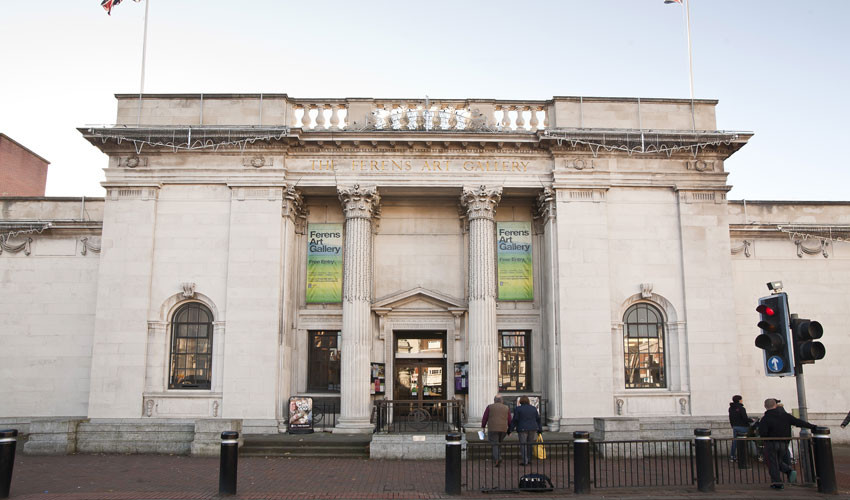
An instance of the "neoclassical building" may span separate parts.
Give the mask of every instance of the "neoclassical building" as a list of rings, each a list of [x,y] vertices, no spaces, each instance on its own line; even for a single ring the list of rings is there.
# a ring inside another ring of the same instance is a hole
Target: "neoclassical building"
[[[81,136],[108,156],[104,198],[0,198],[0,379],[0,420],[29,429],[29,451],[111,451],[135,439],[133,451],[185,451],[222,426],[236,424],[245,434],[284,432],[292,396],[339,401],[334,432],[372,432],[374,401],[461,400],[469,424],[474,426],[495,394],[538,396],[550,431],[594,430],[598,435],[652,437],[676,423],[711,425],[726,432],[725,413],[732,394],[744,394],[752,414],[759,412],[759,400],[773,395],[796,407],[794,380],[765,377],[761,351],[753,345],[758,319],[754,309],[767,281],[783,280],[793,311],[822,322],[827,358],[806,367],[810,419],[831,424],[850,408],[844,359],[850,351],[843,311],[850,309],[850,202],[729,201],[725,161],[752,138],[752,132],[717,130],[712,100],[553,97],[544,101],[392,99],[302,99],[282,95],[119,95],[116,125],[80,128]],[[146,445],[123,431],[166,433],[170,440]]]

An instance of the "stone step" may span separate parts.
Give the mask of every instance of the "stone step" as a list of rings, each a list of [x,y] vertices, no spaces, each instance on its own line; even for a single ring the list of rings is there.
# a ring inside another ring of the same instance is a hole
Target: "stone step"
[[[371,439],[371,435],[363,436],[337,436],[317,433],[308,435],[279,435],[245,436],[243,445],[240,449],[240,455],[247,456],[276,456],[299,457],[369,457],[369,446]]]

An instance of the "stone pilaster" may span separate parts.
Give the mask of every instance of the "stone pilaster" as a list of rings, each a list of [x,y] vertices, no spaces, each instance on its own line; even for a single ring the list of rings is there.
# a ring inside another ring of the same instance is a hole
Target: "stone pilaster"
[[[498,368],[498,353],[496,321],[495,225],[494,220],[496,208],[501,198],[502,187],[489,188],[484,185],[474,188],[464,188],[461,198],[461,204],[466,209],[469,225],[469,239],[468,294],[469,316],[468,344],[469,354],[469,381],[468,416],[470,423],[480,422],[484,410],[498,390],[497,376]]]
[[[340,417],[334,432],[352,433],[372,431],[370,422],[371,402],[369,386],[372,327],[371,314],[372,282],[372,225],[379,208],[380,198],[376,186],[363,187],[355,185],[338,187],[338,193],[346,220],[345,225],[343,294],[343,322],[341,338],[341,396]]]
[[[536,215],[543,228],[542,277],[542,315],[544,349],[546,353],[546,363],[544,383],[545,398],[549,400],[548,409],[548,423],[550,430],[557,431],[560,425],[562,390],[560,382],[559,331],[560,326],[558,320],[558,293],[559,281],[558,276],[556,220],[556,192],[551,188],[545,187],[537,198],[537,211]]]
[[[279,336],[278,343],[281,381],[277,407],[281,413],[277,418],[282,421],[288,417],[288,407],[286,403],[294,390],[292,360],[294,346],[293,337],[294,319],[297,309],[297,277],[298,273],[296,265],[297,257],[298,235],[305,232],[307,212],[301,192],[292,186],[288,186],[284,192],[282,206],[283,240],[281,259],[283,267],[281,290],[283,291],[282,296]]]

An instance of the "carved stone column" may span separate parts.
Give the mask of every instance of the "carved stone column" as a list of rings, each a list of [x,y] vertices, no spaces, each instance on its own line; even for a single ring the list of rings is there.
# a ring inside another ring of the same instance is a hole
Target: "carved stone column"
[[[537,198],[537,210],[536,217],[540,222],[543,228],[542,277],[542,284],[543,334],[546,366],[543,371],[550,376],[544,378],[544,384],[545,398],[549,400],[548,411],[548,423],[550,430],[557,431],[560,425],[562,393],[560,373],[560,342],[558,314],[559,281],[558,276],[556,211],[556,192],[551,188],[545,187]]]
[[[371,314],[372,282],[372,222],[379,209],[380,197],[375,186],[365,187],[355,186],[338,186],[338,192],[346,220],[345,225],[343,294],[343,322],[341,338],[341,396],[340,417],[334,432],[352,433],[371,432],[372,427],[370,423],[371,403],[369,386],[372,327]]]
[[[461,198],[461,204],[466,210],[469,226],[468,306],[469,312],[468,348],[469,352],[469,378],[468,417],[470,424],[480,421],[484,410],[498,390],[497,376],[498,368],[498,352],[496,322],[495,224],[494,217],[496,208],[501,198],[502,187],[491,188],[482,186],[475,188],[464,188]]]
[[[283,267],[281,287],[282,291],[281,300],[278,347],[279,351],[279,367],[280,379],[277,409],[281,412],[278,416],[279,420],[286,420],[288,408],[286,403],[295,389],[293,381],[296,377],[296,373],[293,367],[293,351],[295,343],[293,337],[294,319],[297,310],[298,280],[297,263],[299,236],[305,234],[307,212],[301,192],[292,186],[287,186],[283,194],[281,213],[284,224],[283,229],[283,239],[281,260]]]

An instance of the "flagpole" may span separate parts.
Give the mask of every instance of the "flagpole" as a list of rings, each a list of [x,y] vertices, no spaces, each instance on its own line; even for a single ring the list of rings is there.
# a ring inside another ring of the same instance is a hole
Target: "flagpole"
[[[145,11],[143,35],[143,41],[141,65],[140,86],[137,121],[137,127],[140,126],[142,107],[142,100],[144,91],[145,73],[146,53],[148,18],[150,0],[145,0]]]
[[[694,94],[694,86],[692,54],[690,19],[689,0],[685,0],[685,18],[687,37],[688,48],[689,66],[690,99],[691,100],[692,116],[692,127],[695,132],[695,117]]]

